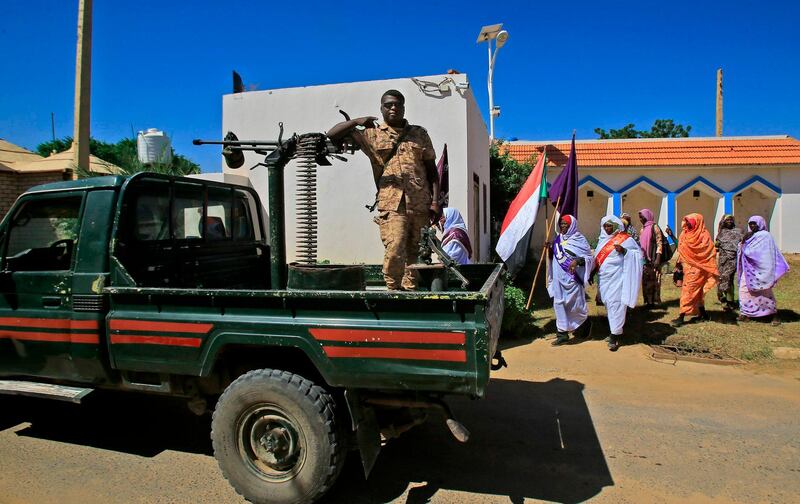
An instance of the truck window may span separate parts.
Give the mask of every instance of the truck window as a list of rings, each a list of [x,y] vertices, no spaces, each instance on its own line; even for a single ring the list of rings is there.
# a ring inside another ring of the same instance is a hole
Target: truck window
[[[169,186],[165,183],[154,183],[147,186],[147,191],[142,191],[136,195],[135,204],[135,213],[136,221],[134,225],[136,239],[144,241],[165,240],[170,238],[169,222],[168,218],[169,212]]]
[[[230,238],[232,210],[233,190],[215,187],[208,187],[208,205],[206,223],[206,235],[209,240],[221,240]]]
[[[246,192],[241,191],[237,191],[233,211],[233,226],[234,224],[233,235],[235,240],[248,241],[252,241],[255,239],[253,227],[253,221],[250,212],[250,207]]]
[[[38,199],[24,203],[11,219],[6,256],[6,268],[11,271],[46,271],[69,270],[72,260],[72,256],[79,233],[79,218],[82,196],[69,196],[71,197]]]
[[[175,183],[174,189],[173,224],[175,239],[197,239],[202,238],[202,227],[201,223],[203,215],[204,198],[203,185],[183,183]]]

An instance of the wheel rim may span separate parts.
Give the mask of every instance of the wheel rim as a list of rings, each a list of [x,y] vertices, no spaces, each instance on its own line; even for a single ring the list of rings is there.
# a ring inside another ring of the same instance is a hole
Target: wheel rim
[[[241,415],[237,424],[237,442],[240,456],[251,471],[260,478],[273,482],[279,482],[291,479],[300,471],[305,461],[305,438],[303,432],[297,426],[296,420],[277,405],[269,404],[258,404],[248,409]]]

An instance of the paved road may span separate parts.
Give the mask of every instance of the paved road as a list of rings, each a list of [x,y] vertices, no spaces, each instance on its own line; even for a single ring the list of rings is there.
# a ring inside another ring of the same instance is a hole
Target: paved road
[[[600,341],[554,348],[542,340],[505,350],[511,368],[497,372],[485,401],[453,401],[454,413],[472,431],[472,441],[462,446],[449,438],[445,426],[432,421],[385,448],[369,481],[360,476],[358,461],[351,458],[339,483],[325,501],[329,503],[513,503],[547,501],[575,503],[587,500],[604,503],[679,502],[797,503],[800,487],[800,380],[725,367],[680,362],[673,366],[649,360],[643,346],[626,347],[611,355]],[[85,406],[18,398],[0,398],[0,504],[83,503],[243,503],[222,478],[211,453],[208,419],[194,417],[180,403],[128,395],[114,398],[99,396]]]

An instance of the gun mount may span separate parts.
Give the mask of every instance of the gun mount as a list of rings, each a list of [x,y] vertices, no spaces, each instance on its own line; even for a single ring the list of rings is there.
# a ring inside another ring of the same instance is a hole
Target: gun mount
[[[220,145],[227,166],[233,169],[241,168],[245,162],[244,152],[253,152],[264,156],[264,160],[252,166],[251,170],[259,166],[267,167],[269,189],[268,194],[271,277],[271,288],[282,289],[287,287],[286,267],[284,169],[292,159],[298,158],[296,206],[297,214],[297,254],[302,264],[311,265],[316,264],[317,232],[316,170],[318,166],[331,166],[330,157],[346,161],[340,154],[347,152],[349,145],[336,145],[323,133],[294,134],[283,140],[284,128],[281,121],[277,140],[241,140],[232,132],[228,132],[222,141],[193,140],[193,145]]]
[[[470,281],[458,270],[458,263],[449,256],[443,249],[441,242],[437,237],[434,227],[427,226],[420,229],[420,236],[418,262],[410,267],[419,273],[424,283],[430,285],[430,291],[442,291],[447,289],[447,275],[448,271],[453,273],[459,280],[463,289],[468,288]],[[432,263],[432,252],[435,252],[442,263]]]

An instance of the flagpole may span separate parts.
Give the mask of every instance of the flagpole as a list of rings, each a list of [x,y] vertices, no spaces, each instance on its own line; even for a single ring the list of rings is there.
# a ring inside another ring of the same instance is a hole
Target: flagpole
[[[548,219],[546,214],[546,222],[547,226],[546,230],[545,243],[542,248],[542,253],[539,260],[526,305],[526,310],[530,310],[530,307],[535,286],[541,267],[543,258],[547,255],[547,263],[549,269],[549,256],[546,245],[549,240],[550,232],[551,227],[555,224],[555,219],[558,213],[561,198],[559,194],[556,202],[554,214],[551,222],[548,223]],[[546,210],[547,212],[547,205]]]

